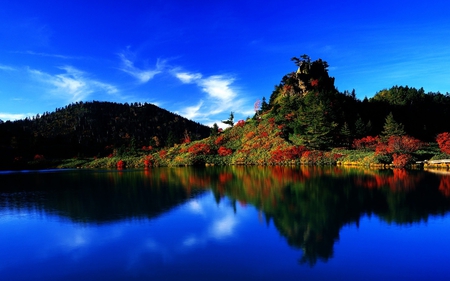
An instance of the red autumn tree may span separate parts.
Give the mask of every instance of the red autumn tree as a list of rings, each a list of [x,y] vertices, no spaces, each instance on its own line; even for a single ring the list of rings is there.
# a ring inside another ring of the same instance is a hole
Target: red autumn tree
[[[188,149],[188,152],[191,153],[195,155],[204,154],[202,155],[210,154],[210,147],[208,144],[202,143],[196,143]]]
[[[393,136],[389,137],[387,144],[387,152],[390,153],[409,154],[414,152],[422,148],[424,144],[419,140],[413,137],[405,135],[406,136]]]
[[[366,137],[359,139],[355,139],[353,142],[353,146],[355,149],[362,150],[368,150],[375,151],[376,147],[380,140],[378,136],[373,137],[371,136],[366,136]]]
[[[226,156],[232,154],[232,150],[228,148],[221,146],[218,150],[218,154],[221,156]]]
[[[441,151],[442,152],[448,154],[450,154],[450,134],[449,132],[445,132],[440,134],[436,137],[436,140],[438,144]]]

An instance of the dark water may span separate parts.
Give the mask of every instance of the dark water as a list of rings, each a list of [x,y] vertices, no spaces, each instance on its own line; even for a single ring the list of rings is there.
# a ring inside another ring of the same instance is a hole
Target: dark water
[[[87,170],[0,173],[0,280],[395,280],[450,280],[450,175],[422,171],[343,169],[338,168],[236,167],[182,168],[140,170],[108,171]]]

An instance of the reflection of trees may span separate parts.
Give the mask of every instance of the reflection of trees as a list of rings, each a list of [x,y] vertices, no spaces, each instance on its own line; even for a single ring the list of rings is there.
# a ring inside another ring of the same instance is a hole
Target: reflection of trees
[[[231,166],[229,167],[207,167],[159,168],[142,171],[125,170],[121,172],[113,171],[75,171],[60,173],[49,173],[11,174],[1,176],[2,184],[0,190],[0,209],[30,209],[60,214],[78,222],[101,223],[114,220],[132,218],[153,218],[165,212],[206,190],[211,188],[218,203],[227,195],[231,200],[231,207],[236,211],[236,204],[251,204],[264,213],[267,221],[272,222],[291,247],[302,249],[303,255],[299,262],[313,265],[319,260],[326,261],[332,257],[334,244],[339,238],[339,232],[344,225],[358,223],[362,216],[375,214],[389,223],[406,224],[427,220],[429,216],[443,214],[450,210],[450,176],[427,173],[421,171],[348,169],[333,167],[324,168],[310,167],[263,167]]]
[[[339,231],[344,225],[354,223],[358,225],[359,219],[366,214],[375,214],[385,221],[401,224],[425,221],[431,215],[443,214],[450,209],[450,202],[439,190],[439,177],[419,171],[343,169],[334,167],[325,168],[309,167],[292,168],[288,167],[259,168],[245,167],[232,167],[227,169],[227,173],[234,176],[227,176],[228,182],[221,181],[212,187],[219,197],[225,194],[234,199],[254,205],[265,213],[267,220],[273,220],[274,225],[287,240],[288,244],[293,247],[302,249],[303,255],[299,262],[313,265],[319,260],[325,261],[332,257],[334,242],[339,239]]]
[[[182,182],[176,174],[176,169],[157,169],[144,171],[126,171],[122,172],[110,171],[77,171],[61,173],[32,173],[24,175],[18,174],[2,175],[2,192],[0,198],[0,208],[43,210],[50,213],[57,213],[78,222],[101,223],[114,220],[132,218],[152,218],[184,202],[200,192],[195,183]],[[183,173],[189,174],[186,168]],[[193,176],[196,172],[190,172]]]

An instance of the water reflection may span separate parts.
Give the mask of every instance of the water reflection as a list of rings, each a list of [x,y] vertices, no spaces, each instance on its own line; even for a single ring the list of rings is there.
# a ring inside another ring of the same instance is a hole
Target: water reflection
[[[0,211],[15,210],[31,210],[36,213],[56,215],[77,223],[88,224],[103,224],[120,220],[155,219],[186,202],[191,212],[200,214],[204,211],[195,199],[211,190],[217,204],[237,211],[248,206],[253,206],[260,212],[261,220],[268,224],[273,224],[291,247],[301,250],[302,254],[298,262],[314,266],[319,260],[326,261],[333,257],[334,246],[339,237],[341,229],[347,225],[358,225],[362,217],[377,216],[389,224],[406,225],[426,221],[432,216],[447,214],[450,208],[450,176],[419,171],[393,170],[371,170],[331,167],[326,168],[308,167],[256,167],[234,166],[230,167],[182,168],[162,168],[145,170],[101,171],[76,171],[37,173],[14,173],[1,175]],[[237,222],[236,217],[228,214],[213,222],[207,233],[200,235],[187,235],[182,242],[186,247],[200,245],[210,238],[219,239],[232,234]],[[84,241],[81,236],[74,240],[80,243]]]

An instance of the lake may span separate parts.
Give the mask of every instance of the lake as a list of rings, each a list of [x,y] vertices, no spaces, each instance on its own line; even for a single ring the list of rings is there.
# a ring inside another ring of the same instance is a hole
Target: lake
[[[0,275],[3,280],[395,280],[448,280],[450,276],[450,174],[415,170],[382,170],[330,167],[258,167],[233,166],[229,167],[200,167],[156,168],[145,170],[62,170],[0,172]]]

